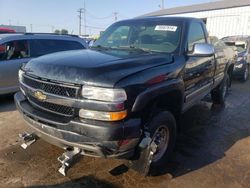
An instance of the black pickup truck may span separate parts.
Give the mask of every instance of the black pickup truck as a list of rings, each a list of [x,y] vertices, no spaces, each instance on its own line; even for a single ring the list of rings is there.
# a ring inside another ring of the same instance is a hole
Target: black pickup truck
[[[40,57],[29,62],[19,71],[19,76],[21,91],[15,94],[15,101],[18,109],[22,114],[25,120],[37,136],[68,151],[72,154],[61,158],[61,162],[69,166],[65,161],[75,154],[97,157],[129,159],[128,165],[145,174],[167,162],[167,158],[174,146],[178,127],[178,120],[182,113],[211,93],[212,101],[217,104],[223,104],[229,83],[230,64],[223,55],[218,55],[208,40],[207,31],[202,21],[198,19],[173,17],[169,18],[157,17],[153,18],[140,18],[117,22],[109,27],[91,49],[56,53]]]

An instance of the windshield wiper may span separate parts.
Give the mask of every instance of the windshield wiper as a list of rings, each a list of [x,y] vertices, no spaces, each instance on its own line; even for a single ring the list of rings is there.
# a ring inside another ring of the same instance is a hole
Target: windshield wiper
[[[149,53],[155,53],[155,52],[159,53],[163,53],[164,52],[154,50],[147,48],[141,48],[131,45],[126,46],[122,46],[108,47],[100,45],[96,45],[98,46],[93,46],[90,48],[105,50],[124,50],[137,51]]]
[[[120,50],[124,49],[126,50],[135,51],[133,50],[144,52],[150,53],[153,51],[150,49],[145,48],[141,48],[131,45],[127,46],[120,46],[110,48],[112,49],[122,49]]]
[[[112,48],[100,45],[96,45],[98,46],[92,46],[91,48],[96,49],[107,50]]]
[[[156,53],[154,52],[160,53],[164,53],[161,51],[154,50],[147,48],[143,48],[137,47],[133,45],[128,45],[130,46],[118,46],[117,49],[120,49],[118,48],[123,49],[133,50],[149,53]]]

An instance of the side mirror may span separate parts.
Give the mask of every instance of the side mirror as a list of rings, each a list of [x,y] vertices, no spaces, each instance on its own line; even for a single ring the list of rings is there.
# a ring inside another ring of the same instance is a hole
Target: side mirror
[[[214,46],[210,44],[206,43],[196,43],[198,44],[194,44],[193,51],[187,54],[190,56],[201,57],[209,57],[213,55],[214,55],[215,51]]]

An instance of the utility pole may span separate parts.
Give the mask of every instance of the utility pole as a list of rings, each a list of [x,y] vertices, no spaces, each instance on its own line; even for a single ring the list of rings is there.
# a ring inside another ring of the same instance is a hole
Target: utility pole
[[[85,14],[83,15],[84,23],[84,33],[86,36],[86,27],[87,29],[86,22],[86,7],[85,0],[84,1],[84,8],[80,8],[77,12],[79,12],[79,35],[81,35],[82,21],[82,14]]]
[[[79,12],[79,36],[81,36],[81,32],[82,22],[82,17],[83,9],[81,8],[76,12]]]
[[[118,12],[113,12],[115,21],[115,23],[118,19]]]
[[[164,9],[164,5],[165,1],[164,3],[165,0],[162,0],[162,4],[161,8]]]
[[[86,36],[86,28],[87,28],[86,23],[86,5],[85,0],[84,1],[84,30],[85,32],[84,32]]]

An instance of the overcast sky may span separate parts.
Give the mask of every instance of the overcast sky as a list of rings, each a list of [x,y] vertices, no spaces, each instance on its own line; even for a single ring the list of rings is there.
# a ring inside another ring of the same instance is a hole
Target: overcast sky
[[[59,29],[65,28],[71,33],[78,34],[79,28],[78,9],[83,7],[84,3],[84,0],[0,0],[0,24],[22,25],[27,27],[27,31],[30,32],[31,28],[33,32],[50,32]],[[162,0],[85,0],[86,4],[86,16],[87,34],[93,34],[97,33],[113,23],[115,19],[114,12],[118,12],[118,20],[131,18],[160,9],[159,5],[161,5]],[[213,0],[165,0],[165,8],[208,2]],[[84,28],[82,28],[82,34],[84,34]],[[84,26],[84,21],[82,23]]]

